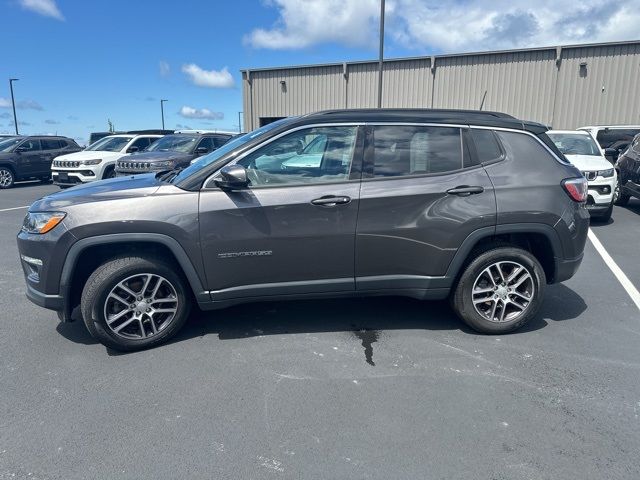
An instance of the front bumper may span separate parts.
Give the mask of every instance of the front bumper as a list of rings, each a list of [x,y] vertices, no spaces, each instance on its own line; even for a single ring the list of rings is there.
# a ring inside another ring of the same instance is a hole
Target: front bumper
[[[603,213],[610,208],[613,200],[613,196],[617,180],[617,176],[615,174],[611,177],[606,178],[600,176],[593,180],[588,180],[588,197],[586,206],[590,213],[595,214]]]
[[[85,168],[71,169],[52,168],[52,176],[54,184],[62,186],[71,186],[94,181],[100,179],[93,170],[83,167]]]

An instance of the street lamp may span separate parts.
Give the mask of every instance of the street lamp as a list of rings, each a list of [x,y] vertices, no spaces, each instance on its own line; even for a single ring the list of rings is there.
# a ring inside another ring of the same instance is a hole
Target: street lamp
[[[161,106],[161,111],[162,123],[162,127],[163,131],[165,129],[164,112],[163,104],[169,100],[165,99],[162,99],[160,100]]]
[[[383,65],[384,39],[384,31],[385,9],[385,0],[381,0],[380,20],[379,43],[379,58],[378,91],[378,108],[382,108]]]
[[[12,102],[13,112],[15,131],[16,135],[19,135],[18,128],[18,124],[17,120],[15,102],[13,88],[13,83],[14,81],[18,81],[20,79],[15,78],[11,78],[10,80],[9,78],[10,87]]]

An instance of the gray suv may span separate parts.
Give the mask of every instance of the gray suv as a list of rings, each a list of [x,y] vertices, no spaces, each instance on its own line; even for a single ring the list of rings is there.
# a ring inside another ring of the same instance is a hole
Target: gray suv
[[[581,262],[589,224],[586,179],[564,157],[545,134],[546,127],[498,113],[442,110],[354,110],[323,112],[279,121],[236,138],[183,170],[100,181],[43,197],[31,206],[17,239],[29,298],[38,305],[57,311],[62,322],[81,316],[90,333],[103,344],[122,351],[146,348],[166,341],[180,329],[194,304],[204,310],[220,309],[237,303],[281,299],[386,295],[402,295],[424,300],[448,298],[459,317],[479,332],[504,333],[517,329],[536,315],[543,300],[546,284],[564,281],[574,275]]]

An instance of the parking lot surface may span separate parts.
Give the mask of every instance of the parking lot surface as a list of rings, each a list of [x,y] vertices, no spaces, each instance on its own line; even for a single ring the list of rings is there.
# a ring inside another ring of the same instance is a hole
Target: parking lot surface
[[[167,345],[148,351],[120,355],[94,342],[81,323],[59,324],[55,313],[38,308],[26,299],[15,239],[27,205],[58,187],[31,183],[0,193],[0,479],[168,478],[452,479],[640,479],[640,356],[640,312],[590,242],[580,272],[565,284],[549,286],[540,318],[513,335],[481,336],[464,327],[444,302],[426,303],[407,299],[387,298],[250,304],[215,312],[194,314],[183,331]],[[640,202],[633,199],[627,208],[615,207],[612,223],[591,228],[635,286],[640,287],[638,243],[640,236]]]

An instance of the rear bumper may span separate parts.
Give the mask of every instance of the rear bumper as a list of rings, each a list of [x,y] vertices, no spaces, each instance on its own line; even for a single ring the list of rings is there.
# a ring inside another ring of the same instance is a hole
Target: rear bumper
[[[569,279],[573,277],[579,268],[582,262],[584,256],[584,252],[577,257],[572,259],[556,259],[556,273],[554,283],[561,282]]]

